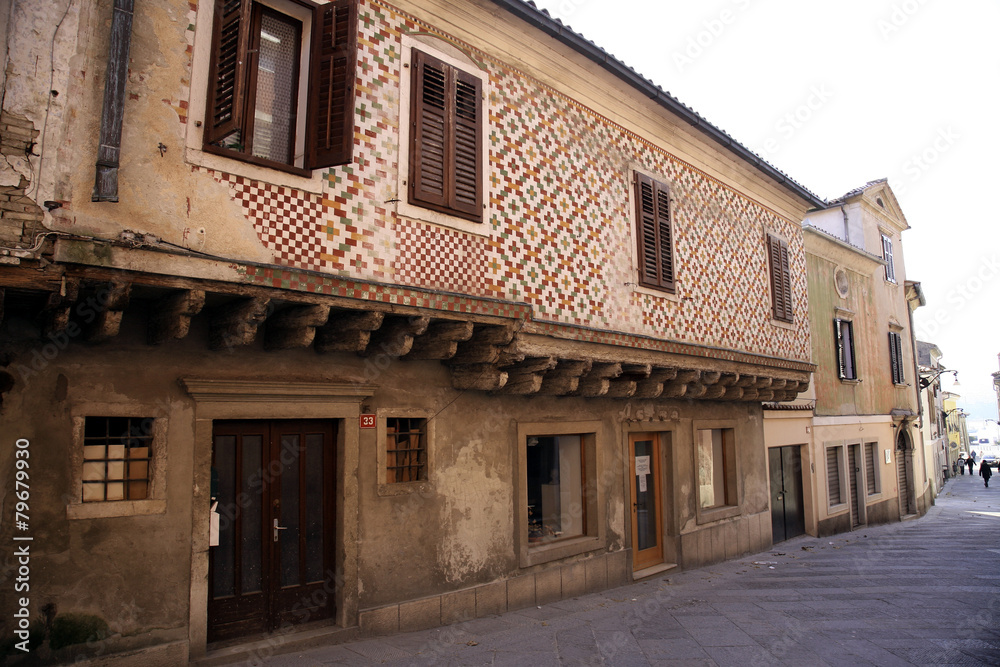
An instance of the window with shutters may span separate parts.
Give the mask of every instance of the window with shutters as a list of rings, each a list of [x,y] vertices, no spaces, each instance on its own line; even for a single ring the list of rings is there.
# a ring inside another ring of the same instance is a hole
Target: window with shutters
[[[322,5],[303,0],[277,0],[265,4],[244,0],[215,0],[203,141],[205,151],[307,176],[314,169],[349,163],[352,158],[354,119],[354,91],[356,32],[356,0],[336,0]]]
[[[671,217],[671,205],[668,186],[636,171],[634,176],[635,188],[639,276],[639,285],[665,290],[671,293],[675,292],[675,267],[673,247],[673,233]]]
[[[836,340],[839,377],[842,380],[854,380],[858,378],[857,372],[852,321],[838,318],[834,318],[834,324],[835,340]]]
[[[883,259],[887,262],[885,268],[885,278],[887,281],[895,283],[896,281],[893,258],[893,243],[891,237],[885,234],[881,234]]]
[[[776,236],[768,234],[766,239],[769,262],[772,303],[772,315],[774,319],[784,322],[792,323],[794,313],[793,308],[788,245],[784,240]]]
[[[902,351],[901,334],[894,332],[889,332],[888,336],[890,352],[890,370],[893,383],[899,385],[905,383],[904,363]]]
[[[408,199],[412,204],[480,223],[483,216],[483,81],[481,76],[414,47],[410,60],[409,141]]]
[[[870,442],[864,444],[866,491],[868,495],[878,495],[881,491],[881,483],[879,478],[877,462],[878,442]]]
[[[826,448],[826,461],[828,496],[828,504],[830,508],[846,503],[847,499],[847,494],[844,488],[843,461],[843,446],[831,446]]]

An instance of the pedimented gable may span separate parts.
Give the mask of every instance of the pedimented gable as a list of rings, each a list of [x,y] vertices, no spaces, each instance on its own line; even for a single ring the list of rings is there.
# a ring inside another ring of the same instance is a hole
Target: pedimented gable
[[[863,191],[862,198],[869,206],[888,222],[902,230],[909,229],[909,225],[891,188],[886,181],[879,181],[869,186]]]

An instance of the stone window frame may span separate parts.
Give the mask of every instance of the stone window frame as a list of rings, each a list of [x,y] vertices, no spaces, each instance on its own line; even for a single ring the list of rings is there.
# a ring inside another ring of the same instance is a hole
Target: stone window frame
[[[823,486],[826,499],[826,505],[828,516],[832,516],[850,511],[850,493],[849,478],[847,468],[847,456],[846,447],[850,444],[856,444],[861,441],[837,441],[824,443],[824,469],[826,482]],[[840,503],[833,504],[831,500],[829,482],[828,451],[835,448],[838,470],[838,477],[840,496]]]
[[[168,445],[167,412],[162,406],[142,403],[116,404],[85,401],[74,404],[71,408],[71,437],[69,458],[71,488],[65,497],[67,519],[89,519],[164,514],[166,510],[166,495],[168,463]],[[149,466],[149,492],[147,498],[142,500],[96,501],[82,502],[85,422],[87,417],[125,417],[153,420],[151,451]]]
[[[525,568],[586,553],[605,549],[605,509],[607,493],[597,472],[604,470],[601,453],[602,447],[607,441],[607,433],[604,423],[600,421],[561,421],[557,422],[518,422],[517,427],[517,444],[515,448],[514,513],[514,541],[520,567]],[[560,435],[583,435],[584,456],[584,466],[587,478],[585,483],[587,516],[585,535],[533,546],[528,541],[527,472],[526,446],[528,438],[534,436],[555,436]]]
[[[696,490],[693,499],[696,515],[696,523],[703,524],[730,518],[741,515],[743,511],[744,491],[739,452],[740,429],[738,420],[694,420],[692,424],[691,438],[692,472],[692,488]],[[732,485],[732,492],[735,498],[733,503],[709,508],[703,508],[697,495],[698,483],[698,431],[715,429],[730,430],[733,438],[732,447],[733,466],[731,471],[727,471],[726,477]]]

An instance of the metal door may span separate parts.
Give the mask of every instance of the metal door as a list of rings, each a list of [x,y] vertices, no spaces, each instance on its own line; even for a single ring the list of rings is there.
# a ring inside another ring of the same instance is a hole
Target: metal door
[[[213,476],[217,478],[216,496],[220,518],[219,545],[210,549],[208,641],[273,631],[285,624],[295,624],[327,618],[333,614],[334,570],[333,558],[335,453],[334,425],[331,421],[304,420],[296,421],[217,421],[214,425],[213,450]]]
[[[787,446],[769,449],[769,460],[771,495],[772,529],[772,542],[783,541],[804,533],[805,525],[800,446]]]

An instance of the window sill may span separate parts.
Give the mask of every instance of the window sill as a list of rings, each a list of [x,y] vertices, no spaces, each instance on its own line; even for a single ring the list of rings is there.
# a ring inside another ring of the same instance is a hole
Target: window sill
[[[520,567],[528,567],[585,553],[602,549],[603,546],[599,537],[583,536],[559,541],[537,546],[529,546],[527,552],[521,559]],[[527,536],[523,536],[523,540],[527,541]]]
[[[166,514],[166,500],[154,500],[120,501],[112,501],[69,504],[66,508],[66,519],[91,519]]]
[[[392,483],[393,484],[383,483],[378,484],[377,494],[381,497],[390,497],[408,495],[412,494],[425,495],[431,491],[430,483],[425,479],[420,481]]]
[[[639,284],[634,284],[633,289],[634,293],[642,294],[648,296],[658,298],[675,303],[679,303],[681,299],[675,291],[668,291],[665,289]]]
[[[852,385],[857,385],[861,384],[862,380],[861,379],[841,378],[840,379],[841,384]]]
[[[839,515],[845,513],[849,511],[849,505],[846,503],[840,503],[840,504],[829,506],[828,511],[828,516],[833,517],[831,516]]]
[[[697,524],[702,524],[709,523],[738,516],[742,513],[739,505],[731,506],[722,506],[710,508],[698,508]]]
[[[217,152],[187,145],[185,157],[187,162],[201,168],[242,177],[282,187],[287,187],[315,194],[322,194],[324,187],[323,174],[336,167],[311,171],[297,169],[292,167],[288,170],[262,166],[233,156],[232,152],[221,149]]]
[[[795,325],[794,321],[789,322],[771,317],[771,324],[776,327],[792,331],[797,331],[798,327]]]

